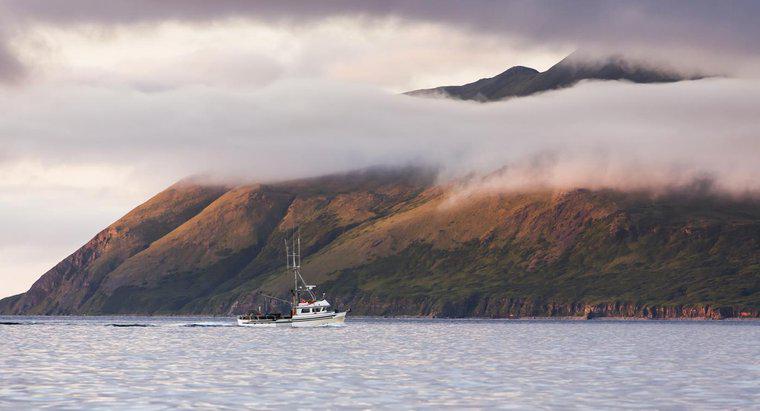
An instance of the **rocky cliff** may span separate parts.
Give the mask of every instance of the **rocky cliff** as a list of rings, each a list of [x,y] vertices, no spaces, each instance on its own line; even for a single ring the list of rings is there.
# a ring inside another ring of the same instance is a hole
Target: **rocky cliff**
[[[0,312],[8,314],[236,314],[264,304],[255,294],[257,290],[287,297],[291,279],[284,273],[283,241],[297,225],[303,238],[304,275],[340,305],[351,308],[355,314],[392,315],[513,317],[540,316],[679,318],[757,317],[760,306],[760,202],[750,198],[735,199],[709,194],[661,194],[582,190],[518,193],[463,191],[453,185],[436,185],[434,172],[416,169],[374,170],[278,183],[214,186],[184,181],[155,196],[95,236],[91,241],[43,275],[27,293],[0,300]]]

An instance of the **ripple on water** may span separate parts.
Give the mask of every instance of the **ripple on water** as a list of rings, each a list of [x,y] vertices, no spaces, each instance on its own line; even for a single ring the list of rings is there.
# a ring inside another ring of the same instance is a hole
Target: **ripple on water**
[[[534,321],[350,319],[346,327],[310,329],[255,329],[235,326],[234,319],[202,318],[83,317],[0,317],[0,325],[36,325],[0,327],[0,407],[5,408],[271,408],[427,408],[442,407],[509,408],[697,408],[701,409],[756,408],[760,401],[760,324],[755,322],[710,322]]]

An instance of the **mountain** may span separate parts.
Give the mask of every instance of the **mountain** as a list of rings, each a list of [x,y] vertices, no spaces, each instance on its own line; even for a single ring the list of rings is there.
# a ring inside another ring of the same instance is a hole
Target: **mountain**
[[[446,86],[412,91],[404,94],[415,96],[429,97],[442,96],[465,100],[474,100],[483,102],[500,100],[512,97],[526,96],[546,91],[570,87],[582,80],[622,80],[638,83],[655,83],[672,82],[701,78],[697,76],[689,76],[643,63],[628,60],[620,56],[609,56],[602,58],[591,58],[577,52],[570,55],[544,72],[521,66],[515,66],[494,77],[482,79],[460,86]]]
[[[689,195],[677,192],[658,195],[601,190],[539,191],[527,193],[460,193],[458,186],[436,184],[436,174],[428,169],[374,169],[309,179],[232,186],[208,185],[190,180],[177,183],[144,203],[96,235],[92,240],[44,274],[26,293],[0,300],[0,314],[238,314],[262,304],[254,295],[259,290],[287,297],[291,279],[284,273],[283,241],[297,225],[303,238],[304,274],[341,307],[351,307],[354,314],[512,317],[525,316],[737,317],[760,316],[760,202],[752,199],[732,199],[705,193]]]

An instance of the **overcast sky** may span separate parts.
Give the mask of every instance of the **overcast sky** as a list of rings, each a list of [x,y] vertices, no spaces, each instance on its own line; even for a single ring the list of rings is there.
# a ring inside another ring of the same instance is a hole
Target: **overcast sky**
[[[428,163],[443,166],[446,176],[472,171],[487,173],[508,164],[510,172],[488,182],[489,188],[518,189],[539,185],[561,188],[573,186],[630,188],[680,184],[707,175],[725,192],[741,193],[758,189],[760,66],[760,2],[546,2],[534,1],[388,2],[335,1],[331,2],[0,0],[0,297],[25,291],[40,275],[123,214],[177,179],[196,173],[263,179],[305,176],[381,164]],[[672,67],[724,74],[723,78],[662,85],[587,83],[569,90],[492,104],[411,98],[397,93],[413,89],[463,83],[494,75],[518,63],[543,71],[577,48],[597,53],[620,52]]]

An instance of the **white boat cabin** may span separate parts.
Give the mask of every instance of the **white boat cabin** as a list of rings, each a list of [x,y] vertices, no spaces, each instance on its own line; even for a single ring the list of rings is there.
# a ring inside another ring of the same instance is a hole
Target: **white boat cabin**
[[[294,315],[297,316],[311,316],[328,313],[333,313],[334,311],[331,307],[327,300],[309,302],[311,301],[300,301],[296,307]]]

